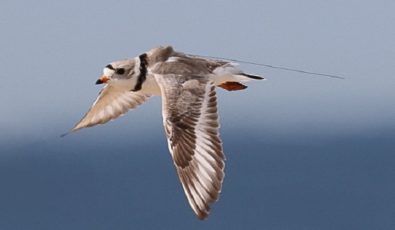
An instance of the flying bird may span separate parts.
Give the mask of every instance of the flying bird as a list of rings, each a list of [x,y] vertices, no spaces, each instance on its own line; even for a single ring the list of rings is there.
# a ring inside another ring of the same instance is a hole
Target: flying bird
[[[217,200],[222,187],[224,176],[224,156],[222,144],[219,133],[219,125],[217,107],[216,86],[230,91],[242,90],[247,87],[243,83],[250,80],[260,80],[264,77],[248,74],[240,70],[235,63],[207,58],[195,55],[191,55],[175,51],[171,46],[155,48],[134,58],[111,62],[105,67],[102,75],[95,84],[105,84],[98,97],[84,117],[72,128],[70,132],[105,123],[120,116],[142,104],[151,96],[162,96],[162,107],[163,123],[168,142],[168,146],[178,175],[190,206],[199,219],[203,219],[208,216],[211,204]]]

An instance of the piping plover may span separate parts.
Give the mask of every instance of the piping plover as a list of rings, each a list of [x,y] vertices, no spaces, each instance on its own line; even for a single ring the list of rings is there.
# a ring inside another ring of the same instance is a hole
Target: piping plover
[[[105,123],[116,118],[143,103],[151,96],[162,96],[162,107],[163,123],[168,142],[168,147],[186,196],[191,207],[199,219],[205,219],[209,213],[210,205],[217,200],[221,189],[224,176],[224,155],[221,140],[219,134],[219,125],[217,111],[216,85],[229,91],[246,89],[242,83],[252,79],[259,80],[264,78],[244,73],[233,63],[176,52],[171,46],[155,48],[132,59],[127,59],[110,63],[104,68],[102,76],[97,80],[96,84],[105,84],[98,97],[84,117],[74,127],[71,132],[87,127]]]

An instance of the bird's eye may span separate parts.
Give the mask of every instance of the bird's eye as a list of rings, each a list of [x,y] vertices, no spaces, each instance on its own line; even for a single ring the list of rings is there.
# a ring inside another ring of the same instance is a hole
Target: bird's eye
[[[117,74],[121,75],[125,73],[125,69],[123,68],[120,68],[116,69],[116,74]]]

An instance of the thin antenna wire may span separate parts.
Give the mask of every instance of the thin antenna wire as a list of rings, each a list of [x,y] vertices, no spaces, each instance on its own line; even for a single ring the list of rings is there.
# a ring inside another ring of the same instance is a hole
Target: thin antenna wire
[[[288,71],[297,72],[305,74],[322,76],[339,79],[345,79],[345,77],[337,75],[321,73],[308,71],[297,69],[279,66],[272,65],[268,64],[259,63],[247,61],[243,61],[235,59],[227,58],[220,57],[210,56],[199,55],[199,56],[207,58],[219,59],[224,60],[236,62],[245,64],[249,64],[258,66],[262,66],[270,68],[283,70]]]

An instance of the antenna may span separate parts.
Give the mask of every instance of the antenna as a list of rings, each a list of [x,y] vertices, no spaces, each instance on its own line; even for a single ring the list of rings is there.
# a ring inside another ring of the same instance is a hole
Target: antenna
[[[269,68],[283,70],[288,71],[301,73],[305,74],[322,76],[339,79],[345,79],[345,77],[338,75],[329,74],[316,72],[308,71],[292,68],[287,67],[279,66],[268,64],[260,63],[248,61],[244,61],[235,59],[219,57],[211,56],[198,55],[201,57],[208,58],[217,59],[235,62],[246,64],[254,65],[259,66],[267,67]]]

